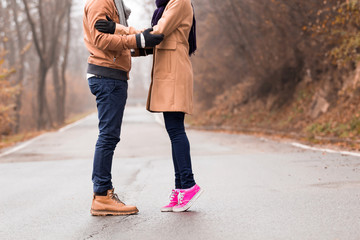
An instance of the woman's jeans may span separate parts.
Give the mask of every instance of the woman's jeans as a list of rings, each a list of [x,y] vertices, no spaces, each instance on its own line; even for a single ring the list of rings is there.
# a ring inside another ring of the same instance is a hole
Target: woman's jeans
[[[175,188],[180,189],[185,189],[193,187],[195,183],[192,171],[190,152],[190,145],[187,136],[185,132],[184,122],[185,114],[181,112],[163,112],[164,117],[165,125],[171,141],[173,162],[175,170]]]
[[[99,134],[95,150],[92,178],[94,192],[101,193],[113,188],[111,180],[112,178],[111,173],[112,161],[115,148],[120,139],[121,126],[123,117],[123,114],[127,98],[127,93],[128,85],[127,81],[113,79],[100,77],[92,77],[88,79],[89,86],[92,94],[96,96],[99,124],[98,123]]]

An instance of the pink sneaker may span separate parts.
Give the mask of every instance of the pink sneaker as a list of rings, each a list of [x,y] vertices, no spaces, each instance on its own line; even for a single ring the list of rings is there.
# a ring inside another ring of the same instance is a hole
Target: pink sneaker
[[[176,189],[176,190],[173,189],[171,194],[169,198],[170,198],[170,203],[168,205],[164,206],[161,208],[161,212],[171,212],[173,211],[173,207],[177,205],[178,203],[178,198],[179,190]]]
[[[182,212],[188,210],[192,205],[199,197],[202,193],[203,191],[196,183],[196,185],[188,190],[180,190],[178,198],[178,205],[174,206],[172,210],[174,211],[172,212]]]

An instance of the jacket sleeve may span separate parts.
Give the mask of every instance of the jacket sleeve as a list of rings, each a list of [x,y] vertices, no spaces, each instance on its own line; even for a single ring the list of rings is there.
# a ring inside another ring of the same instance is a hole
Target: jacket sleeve
[[[109,5],[107,0],[103,0],[103,2],[99,0],[99,4],[93,5],[85,11],[87,23],[89,28],[90,34],[91,39],[89,39],[96,47],[102,50],[106,50],[119,51],[136,48],[136,40],[135,35],[119,35],[105,34],[98,31],[95,27],[96,21],[102,19],[106,19],[106,15],[111,15],[110,3]]]
[[[156,34],[164,34],[165,38],[167,36],[177,29],[180,25],[183,20],[184,12],[188,10],[183,8],[185,8],[189,7],[185,4],[187,0],[173,0],[168,3],[168,4],[161,18],[158,22],[156,26],[153,27],[154,31],[151,33]]]
[[[137,34],[143,32],[143,30],[138,30],[133,27],[127,27],[123,25],[117,23],[116,25],[115,34],[118,35],[128,35]]]

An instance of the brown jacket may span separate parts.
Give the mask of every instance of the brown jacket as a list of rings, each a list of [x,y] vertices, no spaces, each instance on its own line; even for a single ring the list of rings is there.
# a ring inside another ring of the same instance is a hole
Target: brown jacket
[[[136,39],[134,34],[139,32],[134,29],[122,26],[121,29],[117,27],[116,32],[118,34],[104,34],[95,29],[95,24],[97,20],[102,19],[106,20],[106,16],[110,17],[115,22],[119,23],[119,16],[115,4],[113,0],[87,0],[85,6],[83,19],[84,39],[86,46],[90,53],[88,60],[89,65],[88,72],[89,73],[102,75],[97,72],[102,69],[107,73],[114,72],[116,76],[121,75],[118,79],[124,80],[128,79],[128,74],[131,68],[131,56],[130,49],[136,49]]]
[[[154,28],[153,34],[164,34],[165,37],[162,43],[155,47],[154,52],[153,61],[152,79],[149,91],[147,106],[147,110],[154,112],[159,112],[176,111],[191,114],[193,110],[193,72],[191,63],[189,57],[189,48],[188,39],[193,20],[193,10],[191,4],[191,0],[170,0],[165,9],[162,17]]]

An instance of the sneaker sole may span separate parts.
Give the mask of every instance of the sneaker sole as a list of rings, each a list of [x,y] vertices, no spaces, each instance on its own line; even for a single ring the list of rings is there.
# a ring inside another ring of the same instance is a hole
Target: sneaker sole
[[[200,189],[198,193],[183,207],[181,208],[176,208],[174,207],[172,211],[175,212],[183,212],[188,210],[200,196],[204,191],[203,189]]]
[[[161,208],[161,212],[172,212],[173,210],[173,208]]]
[[[137,210],[125,212],[112,211],[102,210],[95,210],[91,209],[90,212],[93,216],[114,216],[127,215],[131,215],[136,214],[140,211]]]

